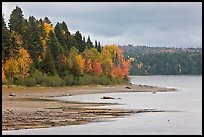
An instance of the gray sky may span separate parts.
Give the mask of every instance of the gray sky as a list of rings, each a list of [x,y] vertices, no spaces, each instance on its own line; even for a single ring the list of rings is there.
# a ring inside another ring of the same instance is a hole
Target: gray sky
[[[18,5],[22,9],[24,17],[27,18],[31,15],[35,16],[38,19],[43,18],[47,16],[55,26],[57,22],[65,21],[70,32],[75,33],[78,29],[86,39],[89,34],[93,43],[96,38],[103,44],[111,44],[128,45],[126,44],[141,45],[167,47],[202,47],[202,2],[168,2],[129,2],[91,2],[43,2],[2,2],[2,12],[7,23],[12,10]]]

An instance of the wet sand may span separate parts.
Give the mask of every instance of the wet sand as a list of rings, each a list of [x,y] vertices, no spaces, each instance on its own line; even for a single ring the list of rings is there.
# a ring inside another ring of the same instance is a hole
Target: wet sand
[[[80,102],[62,101],[51,99],[49,98],[64,96],[71,96],[85,94],[109,93],[122,92],[150,92],[154,93],[159,92],[169,92],[176,91],[176,89],[170,88],[166,88],[153,86],[141,85],[126,85],[104,86],[99,85],[97,86],[86,86],[64,87],[55,88],[39,87],[30,87],[32,88],[24,87],[19,87],[13,86],[9,88],[5,86],[2,86],[2,130],[14,130],[32,128],[40,128],[58,126],[62,126],[80,124],[84,124],[88,122],[94,122],[107,120],[110,118],[125,116],[129,115],[133,113],[149,112],[156,111],[147,109],[141,110],[135,110],[113,109],[93,108],[89,108],[95,106],[114,105],[118,104],[104,103],[88,103]],[[109,99],[114,99],[113,97]]]

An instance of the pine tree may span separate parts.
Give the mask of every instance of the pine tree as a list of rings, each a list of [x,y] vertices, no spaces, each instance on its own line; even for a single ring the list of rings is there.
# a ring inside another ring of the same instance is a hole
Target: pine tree
[[[74,36],[75,40],[76,40],[77,46],[76,48],[81,52],[83,52],[85,48],[83,44],[82,36],[80,32],[78,31],[77,31]]]
[[[3,61],[4,61],[10,57],[12,53],[12,41],[10,33],[6,26],[6,24],[2,15],[2,57]]]
[[[98,44],[96,39],[95,42],[94,49],[95,47],[98,51]]]
[[[42,26],[40,29],[39,26],[38,21],[36,20],[34,16],[30,16],[27,23],[27,27],[24,28],[26,29],[23,34],[25,44],[24,44],[26,49],[27,49],[30,54],[36,68],[40,68],[39,67],[40,58],[42,58],[43,48],[43,46],[41,40]]]
[[[86,44],[87,49],[88,48],[93,48],[93,45],[91,41],[90,36],[88,36]]]
[[[100,51],[101,53],[102,49],[100,42],[98,42],[98,46],[97,49],[99,53]]]
[[[45,23],[51,24],[51,22],[48,17],[45,17],[43,21]]]
[[[16,7],[17,8],[13,10],[10,16],[9,23],[9,25],[10,31],[14,31],[18,33],[18,34],[22,34],[22,30],[24,23],[24,19],[21,8],[20,9],[17,5]]]
[[[65,33],[62,28],[62,26],[58,21],[55,27],[54,30],[54,31],[56,35],[58,41],[64,49],[66,51],[68,51],[67,45],[65,39],[65,35],[64,37]]]
[[[60,55],[60,52],[62,49],[57,40],[55,33],[52,31],[50,31],[48,35],[49,37],[48,41],[46,41],[50,44],[49,45],[48,44],[49,48],[54,60],[54,62],[57,66],[56,62],[57,63],[56,61],[58,56]]]
[[[42,71],[43,72],[49,75],[55,75],[56,74],[56,70],[53,60],[53,56],[51,54],[49,47],[46,48],[46,53],[44,58],[40,64],[40,68]],[[50,44],[49,42],[48,44]]]

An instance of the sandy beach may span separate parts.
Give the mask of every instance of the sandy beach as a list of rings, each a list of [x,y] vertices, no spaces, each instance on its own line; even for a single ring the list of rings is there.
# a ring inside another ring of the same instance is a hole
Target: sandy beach
[[[95,106],[114,105],[118,104],[102,103],[91,103],[64,101],[55,100],[50,98],[56,97],[67,96],[71,96],[85,94],[109,93],[124,92],[152,92],[153,94],[157,92],[169,92],[176,91],[176,89],[172,88],[158,87],[154,86],[142,85],[125,85],[105,86],[97,85],[95,86],[86,86],[64,87],[55,88],[41,87],[19,87],[13,86],[9,88],[6,86],[2,86],[2,130],[13,130],[33,128],[40,128],[58,126],[62,126],[78,124],[84,124],[88,122],[94,122],[106,120],[110,118],[125,116],[129,115],[133,113],[138,113],[152,111],[157,111],[155,110],[149,110],[147,109],[135,111],[129,110],[120,109],[116,109],[90,108]],[[110,97],[105,97],[101,99],[115,99]]]

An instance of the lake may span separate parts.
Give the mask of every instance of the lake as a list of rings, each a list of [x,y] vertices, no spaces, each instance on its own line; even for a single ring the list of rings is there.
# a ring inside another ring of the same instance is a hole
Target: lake
[[[167,112],[158,112],[138,113],[123,117],[118,118],[110,119],[110,121],[98,122],[94,122],[82,125],[73,125],[61,127],[46,128],[34,129],[27,129],[15,131],[2,131],[2,134],[53,134],[78,135],[82,134],[91,135],[102,135],[106,134],[115,135],[117,134],[130,135],[183,135],[187,134],[196,135],[202,134],[202,76],[181,76],[164,75],[160,76],[130,76],[130,82],[134,84],[141,84],[157,86],[164,87],[173,87],[178,89],[178,91],[174,92],[156,93],[156,94],[140,92],[136,93],[132,92],[128,93],[107,93],[88,95],[81,95],[64,97],[60,97],[57,99],[73,101],[92,102],[103,102],[118,103],[121,105],[105,106],[102,107],[109,108],[139,109],[151,109],[164,110]],[[108,100],[103,100],[99,99],[103,96],[119,97],[122,99]]]

